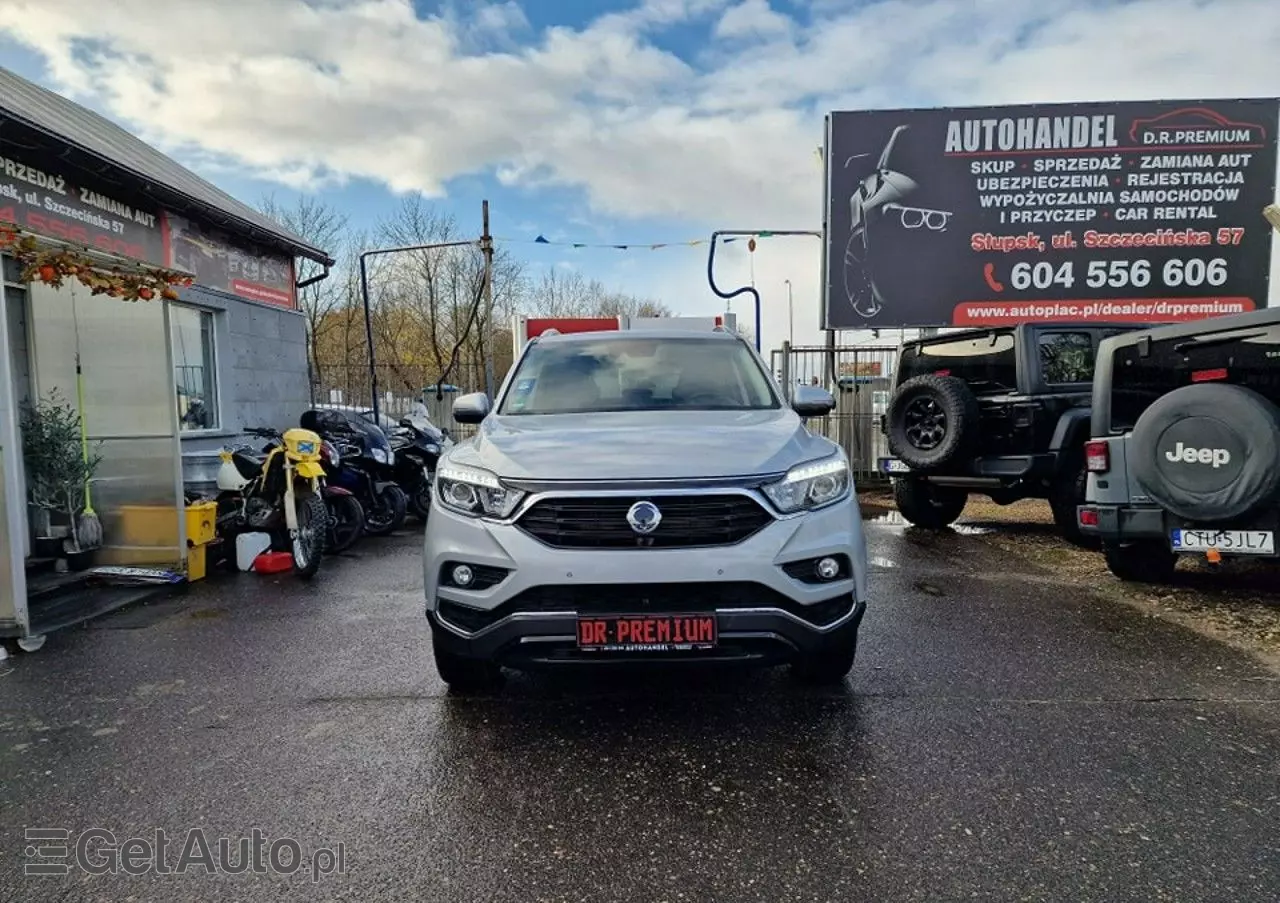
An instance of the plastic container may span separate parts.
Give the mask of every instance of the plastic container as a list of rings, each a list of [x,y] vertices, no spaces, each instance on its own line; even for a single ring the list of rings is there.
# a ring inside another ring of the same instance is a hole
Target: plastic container
[[[207,575],[207,543],[188,548],[187,563],[187,575],[188,581],[192,582],[204,579]]]
[[[289,552],[264,552],[255,559],[253,566],[255,572],[263,574],[274,574],[288,571],[293,568],[293,558]]]
[[[267,533],[257,532],[239,534],[236,539],[236,558],[237,568],[243,572],[251,571],[256,558],[270,548],[271,541],[270,537]]]
[[[190,503],[186,508],[186,524],[188,544],[195,546],[201,546],[212,542],[215,538],[217,511],[217,503],[213,501]]]

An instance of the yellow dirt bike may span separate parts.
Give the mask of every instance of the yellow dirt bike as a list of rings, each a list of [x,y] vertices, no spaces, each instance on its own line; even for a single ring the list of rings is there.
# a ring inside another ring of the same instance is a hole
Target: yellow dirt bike
[[[273,429],[251,428],[244,433],[269,440],[262,457],[247,448],[223,449],[217,479],[218,531],[232,546],[236,535],[247,532],[267,532],[272,538],[272,549],[288,548],[292,554],[295,573],[307,580],[318,571],[324,551],[328,526],[328,513],[320,491],[324,472],[321,462],[321,438],[313,432],[301,429],[291,429],[282,434]]]

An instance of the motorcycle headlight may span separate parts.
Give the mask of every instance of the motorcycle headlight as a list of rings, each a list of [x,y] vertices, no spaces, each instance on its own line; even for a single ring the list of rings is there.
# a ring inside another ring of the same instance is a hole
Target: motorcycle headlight
[[[495,474],[482,469],[453,465],[445,465],[437,469],[435,499],[452,510],[466,515],[505,518],[513,513],[525,496],[525,492],[504,486]]]
[[[390,455],[385,449],[378,447],[371,448],[372,457],[380,463],[386,464],[390,463]]]
[[[441,452],[441,448],[438,444],[432,443],[428,443],[424,445],[424,450],[430,454],[439,455]]]
[[[769,499],[783,514],[819,508],[841,500],[848,495],[851,483],[849,468],[843,457],[839,455],[829,459],[798,466],[790,470],[782,480],[761,487]]]

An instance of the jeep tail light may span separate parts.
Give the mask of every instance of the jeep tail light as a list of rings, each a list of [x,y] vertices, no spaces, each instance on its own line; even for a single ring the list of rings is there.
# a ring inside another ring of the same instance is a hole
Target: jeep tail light
[[[1228,377],[1228,372],[1226,368],[1216,368],[1212,369],[1196,370],[1191,373],[1191,381],[1195,383],[1224,380]]]
[[[941,377],[946,377],[950,376],[952,371],[949,369],[939,369],[934,372],[934,375]]]
[[[1099,520],[1097,509],[1092,507],[1082,507],[1078,509],[1078,520],[1080,526],[1090,526],[1094,527],[1098,526]]]
[[[1104,441],[1095,440],[1084,443],[1086,468],[1089,472],[1098,473],[1108,472],[1110,464],[1108,444]]]

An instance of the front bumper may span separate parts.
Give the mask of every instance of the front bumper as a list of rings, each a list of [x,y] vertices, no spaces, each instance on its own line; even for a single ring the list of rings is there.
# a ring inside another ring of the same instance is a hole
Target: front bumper
[[[866,606],[866,552],[856,495],[844,502],[815,512],[775,519],[741,542],[730,545],[688,548],[571,549],[548,546],[512,524],[465,517],[435,505],[426,526],[424,565],[427,615],[438,643],[460,655],[519,664],[642,660],[786,661],[847,640],[857,632]],[[715,612],[720,636],[716,649],[696,652],[580,653],[576,645],[577,615]],[[823,583],[794,576],[796,563],[828,556],[843,556],[849,567],[837,578]],[[484,588],[462,589],[447,582],[447,571],[460,562],[472,567]]]

